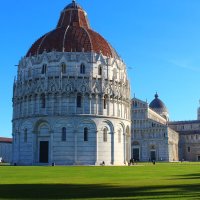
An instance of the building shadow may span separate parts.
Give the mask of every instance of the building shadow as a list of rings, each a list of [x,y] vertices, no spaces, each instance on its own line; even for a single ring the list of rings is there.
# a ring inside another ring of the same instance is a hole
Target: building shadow
[[[174,176],[177,178],[173,178],[177,180],[178,179],[192,179],[190,180],[195,179],[196,179],[200,180],[200,173],[197,173],[193,174],[188,174],[182,175],[178,175]]]
[[[129,187],[121,187],[108,185],[98,184],[93,185],[91,184],[57,184],[0,184],[0,199],[61,199],[86,199],[97,198],[101,199],[108,198],[117,199],[121,198],[142,199],[151,199],[151,197],[154,197],[162,199],[166,199],[184,197],[188,199],[193,198],[198,199],[200,195],[200,184],[180,185],[155,186]]]

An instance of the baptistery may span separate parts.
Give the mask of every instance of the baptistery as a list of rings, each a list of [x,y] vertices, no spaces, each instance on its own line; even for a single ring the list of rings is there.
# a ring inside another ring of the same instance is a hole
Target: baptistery
[[[13,91],[13,163],[17,165],[98,165],[102,164],[109,165],[124,165],[130,160],[131,154],[130,128],[131,124],[130,113],[130,85],[127,76],[126,65],[109,42],[98,33],[91,29],[85,10],[73,0],[69,5],[65,7],[61,13],[58,23],[55,29],[45,34],[33,43],[25,56],[19,62],[17,76],[14,82]]]

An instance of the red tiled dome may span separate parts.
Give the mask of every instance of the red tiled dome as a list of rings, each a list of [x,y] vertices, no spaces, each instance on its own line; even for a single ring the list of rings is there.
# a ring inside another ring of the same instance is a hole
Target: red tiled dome
[[[62,12],[56,28],[43,36],[36,41],[29,50],[26,56],[32,56],[37,54],[41,54],[45,51],[50,53],[53,49],[59,52],[92,52],[101,53],[106,56],[115,57],[119,57],[116,52],[106,40],[99,34],[90,29],[89,22],[87,18],[86,12],[73,0],[72,3],[67,6]]]

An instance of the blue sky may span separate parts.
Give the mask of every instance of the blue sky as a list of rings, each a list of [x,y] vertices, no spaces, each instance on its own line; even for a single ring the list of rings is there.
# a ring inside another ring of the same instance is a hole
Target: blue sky
[[[200,84],[200,0],[128,0],[124,1],[106,0],[96,0],[90,1],[78,0],[77,2],[87,11],[91,27],[107,39],[119,53],[127,65],[133,95],[149,102],[153,99],[156,91],[164,102],[169,110],[171,120],[189,120],[196,119],[198,103],[200,98],[199,88]],[[15,66],[18,62],[26,53],[35,40],[45,33],[55,28],[61,11],[71,0],[39,0],[29,1],[21,0],[15,1],[8,0],[1,2],[0,17],[0,25],[1,29],[0,34],[1,42],[0,65],[0,105],[1,117],[0,136],[11,136],[12,130],[11,122],[12,118],[12,85],[17,69]]]

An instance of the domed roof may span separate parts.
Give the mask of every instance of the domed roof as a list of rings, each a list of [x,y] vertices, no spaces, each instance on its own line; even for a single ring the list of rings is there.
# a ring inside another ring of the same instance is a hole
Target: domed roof
[[[168,112],[166,107],[164,103],[158,98],[158,94],[156,92],[155,97],[155,98],[149,105],[150,108],[156,111],[159,109],[160,110],[162,110],[162,112]]]
[[[60,18],[57,25],[56,29],[53,30],[44,35],[35,42],[29,50],[26,56],[31,56],[41,54],[45,51],[50,52],[54,50],[60,52],[90,52],[101,53],[105,56],[116,58],[119,58],[118,54],[104,38],[99,34],[91,29],[88,21],[86,12],[73,0],[72,3],[65,7],[61,14]]]

